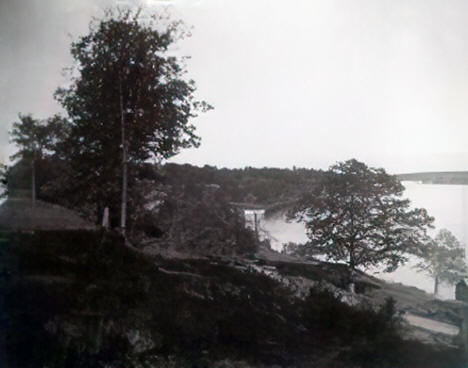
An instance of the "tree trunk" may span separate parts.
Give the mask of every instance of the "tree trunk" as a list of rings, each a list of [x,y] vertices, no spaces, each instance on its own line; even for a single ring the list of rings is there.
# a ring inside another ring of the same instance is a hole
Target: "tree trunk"
[[[127,169],[127,147],[125,126],[124,107],[123,101],[122,84],[121,78],[119,78],[120,107],[121,117],[121,134],[122,156],[122,184],[121,207],[121,221],[120,226],[123,236],[125,236],[126,230],[127,203]]]
[[[350,292],[354,294],[355,292],[355,260],[352,252],[350,252],[349,259],[349,288],[348,286],[349,292]]]
[[[32,194],[32,206],[34,207],[36,203],[36,175],[35,162],[35,158],[32,159],[31,168],[31,172],[32,178],[31,176],[32,182],[32,188],[31,186]]]
[[[254,212],[254,222],[255,236],[255,240],[256,244],[255,244],[257,251],[259,248],[259,239],[258,222],[257,213]]]
[[[109,221],[109,207],[105,207],[103,212],[102,221],[102,226],[104,229],[108,229],[110,224]]]
[[[437,296],[438,294],[439,284],[439,280],[437,276],[436,276],[434,280],[435,281],[434,284],[434,295]]]
[[[354,268],[350,268],[350,274],[349,289],[348,287],[349,291],[350,292],[354,294],[355,292],[355,270]]]

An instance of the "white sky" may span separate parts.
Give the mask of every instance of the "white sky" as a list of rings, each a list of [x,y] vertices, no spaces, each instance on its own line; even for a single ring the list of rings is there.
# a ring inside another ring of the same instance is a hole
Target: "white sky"
[[[286,1],[264,0],[145,0],[150,9],[169,7],[171,13],[194,26],[193,36],[179,45],[179,52],[193,57],[188,64],[190,75],[198,84],[198,97],[211,103],[216,109],[197,119],[196,124],[202,139],[201,148],[184,151],[172,161],[232,167],[256,166],[325,168],[337,161],[354,157],[374,166],[383,166],[390,172],[468,169],[468,2],[461,0],[322,0]],[[7,131],[19,112],[46,117],[60,110],[52,96],[54,90],[65,81],[61,74],[62,68],[70,65],[69,42],[86,33],[91,15],[99,16],[106,5],[130,3],[137,1],[85,0],[0,0],[0,157],[6,158],[13,150],[8,144]]]

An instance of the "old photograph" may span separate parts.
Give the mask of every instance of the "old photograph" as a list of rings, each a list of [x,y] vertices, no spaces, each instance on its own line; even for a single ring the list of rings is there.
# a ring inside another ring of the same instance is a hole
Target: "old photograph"
[[[468,1],[451,0],[0,0],[0,368],[463,368],[468,366],[468,102]]]

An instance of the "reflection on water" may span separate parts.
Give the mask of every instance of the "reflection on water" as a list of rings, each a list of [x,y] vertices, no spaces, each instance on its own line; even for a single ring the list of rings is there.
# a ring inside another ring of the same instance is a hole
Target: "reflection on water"
[[[265,231],[268,235],[272,248],[279,251],[282,249],[282,245],[289,242],[300,243],[306,242],[307,238],[304,225],[301,223],[294,222],[290,223],[287,222],[285,215],[278,215],[278,216],[271,218],[266,219],[262,222],[261,226]]]
[[[406,188],[404,196],[410,199],[414,207],[421,207],[427,209],[428,213],[435,218],[435,229],[431,231],[431,235],[435,235],[440,229],[445,228],[451,231],[463,244],[467,245],[468,227],[467,215],[468,195],[468,191],[467,186],[459,185],[444,185],[422,184],[411,182],[403,182]],[[276,249],[280,251],[282,244],[289,242],[302,242],[306,240],[305,230],[302,224],[292,223],[286,223],[284,217],[278,217],[264,220],[261,225],[270,235],[272,239],[272,246]],[[429,292],[433,292],[433,280],[425,275],[416,271],[409,264],[401,267],[393,273],[376,273],[376,276],[392,281],[399,282],[409,285],[416,286]],[[454,298],[454,288],[443,284],[440,289],[440,296],[443,298]]]

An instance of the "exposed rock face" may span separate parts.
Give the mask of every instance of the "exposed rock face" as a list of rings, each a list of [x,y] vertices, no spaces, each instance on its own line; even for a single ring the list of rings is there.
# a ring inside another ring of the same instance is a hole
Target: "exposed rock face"
[[[157,343],[153,339],[153,337],[150,331],[145,329],[139,329],[129,328],[125,333],[129,343],[132,348],[132,352],[136,354],[142,353],[146,351],[149,351],[157,347]]]

